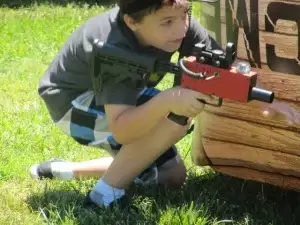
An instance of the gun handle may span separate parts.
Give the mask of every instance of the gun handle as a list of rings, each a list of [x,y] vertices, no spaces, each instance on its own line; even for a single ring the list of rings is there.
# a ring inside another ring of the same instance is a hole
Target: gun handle
[[[179,124],[180,125],[184,126],[187,125],[188,118],[187,117],[178,115],[171,112],[168,116],[169,119]]]

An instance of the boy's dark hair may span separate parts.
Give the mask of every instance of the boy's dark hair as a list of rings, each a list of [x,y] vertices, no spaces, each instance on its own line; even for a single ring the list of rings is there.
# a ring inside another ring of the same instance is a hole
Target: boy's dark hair
[[[140,21],[146,16],[155,12],[165,5],[178,6],[187,6],[189,2],[189,0],[118,0],[117,3],[119,7],[122,14],[127,14],[131,17],[136,21]]]

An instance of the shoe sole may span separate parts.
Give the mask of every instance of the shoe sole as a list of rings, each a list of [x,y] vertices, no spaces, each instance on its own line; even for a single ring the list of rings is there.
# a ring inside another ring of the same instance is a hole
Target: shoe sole
[[[38,168],[40,165],[41,164],[36,164],[32,166],[31,166],[29,170],[31,178],[36,180],[40,180],[43,178],[38,175]],[[50,161],[55,162],[67,162],[67,161],[57,158],[53,158],[43,163],[52,162]]]
[[[36,164],[30,167],[30,174],[31,178],[36,180],[40,180],[40,178],[38,174],[38,168],[39,164]]]

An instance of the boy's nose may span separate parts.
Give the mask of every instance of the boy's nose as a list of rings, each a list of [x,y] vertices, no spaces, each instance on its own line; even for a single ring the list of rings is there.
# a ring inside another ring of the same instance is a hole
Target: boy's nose
[[[183,21],[179,24],[178,24],[177,28],[174,31],[172,35],[174,38],[175,39],[177,39],[184,38],[188,29],[188,24],[185,24],[187,23]],[[175,38],[176,36],[178,38]]]

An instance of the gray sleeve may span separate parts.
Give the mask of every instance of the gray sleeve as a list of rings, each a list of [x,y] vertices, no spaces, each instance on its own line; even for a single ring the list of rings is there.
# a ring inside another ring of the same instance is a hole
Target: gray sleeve
[[[96,95],[96,105],[113,104],[135,105],[136,105],[136,101],[138,93],[137,87],[136,89],[132,81],[125,81],[127,82],[117,83],[113,83],[105,85],[104,86],[101,91],[99,91]]]
[[[136,86],[136,81],[129,78],[121,81],[123,82],[115,82],[116,77],[112,76],[106,76],[105,81],[102,85],[102,89],[96,93],[95,92],[96,98],[96,105],[115,104],[136,105],[136,97],[138,93]],[[94,33],[96,32],[87,30],[83,32],[82,41],[82,47],[84,54],[85,59],[90,67],[92,58],[92,44],[95,39],[101,36]]]

